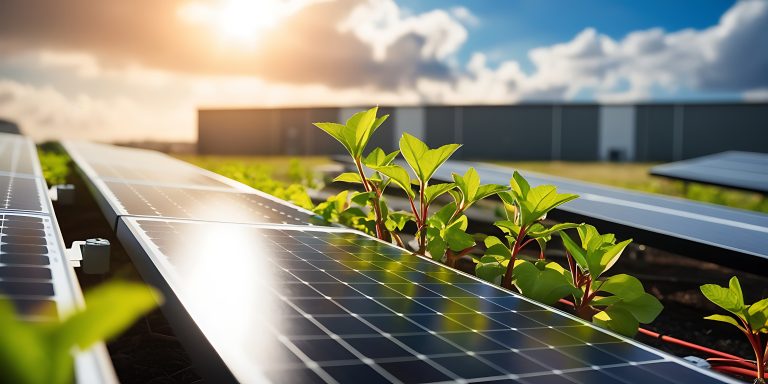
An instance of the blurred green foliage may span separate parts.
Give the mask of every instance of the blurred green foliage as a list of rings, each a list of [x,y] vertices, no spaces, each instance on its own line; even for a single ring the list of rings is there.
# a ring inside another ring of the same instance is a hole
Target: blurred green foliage
[[[58,184],[65,184],[70,171],[70,158],[58,143],[47,142],[42,144],[38,148],[38,154],[43,174],[47,184],[50,186]]]
[[[123,282],[109,282],[98,287],[85,294],[86,307],[64,315],[60,321],[46,322],[26,321],[18,318],[10,301],[0,298],[0,326],[2,333],[0,340],[0,381],[4,382],[24,384],[48,384],[69,383],[73,381],[73,350],[86,350],[98,341],[114,337],[130,326],[136,319],[153,309],[161,300],[159,293],[152,288],[142,284]]]
[[[307,209],[312,209],[314,206],[307,192],[308,189],[322,189],[322,181],[312,170],[312,166],[330,162],[324,158],[305,158],[301,159],[284,157],[243,157],[221,156],[178,156],[178,158],[237,181]]]

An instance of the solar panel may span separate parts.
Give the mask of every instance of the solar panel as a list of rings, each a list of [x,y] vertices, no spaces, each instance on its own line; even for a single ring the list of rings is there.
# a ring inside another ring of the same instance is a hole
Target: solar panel
[[[94,191],[97,199],[110,223],[114,224],[119,216],[142,216],[190,219],[208,221],[310,225],[323,224],[322,219],[310,211],[289,204],[257,190],[215,174],[156,152],[97,144],[64,142],[64,146],[71,155]]]
[[[580,198],[558,207],[549,217],[564,221],[588,221],[606,230],[652,246],[752,271],[768,271],[768,215],[682,199],[637,192],[611,187],[582,182],[525,171],[520,171],[533,186],[547,184],[557,185],[559,192],[579,194]],[[508,184],[514,170],[509,168],[487,164],[455,161],[448,161],[435,173],[434,180],[452,181],[452,173],[463,173],[470,167],[475,167],[484,183]]]
[[[207,188],[227,190],[243,190],[248,188],[234,181],[155,151],[146,150],[86,142],[65,142],[64,146],[79,166],[91,177],[105,180],[171,186]]]
[[[225,380],[291,382],[422,382],[514,380],[525,383],[667,382],[684,383],[730,382],[728,378],[695,368],[682,361],[625,338],[618,337],[571,316],[520,297],[505,290],[358,233],[340,228],[252,225],[122,217],[118,225],[118,236],[144,277],[163,291],[168,301],[164,309],[178,331],[186,336],[200,332],[200,337],[181,340],[220,356],[198,362],[216,383]]]
[[[698,182],[760,193],[768,195],[768,154],[736,151],[729,151],[712,155],[656,166],[651,169],[651,174],[653,175],[693,182]]]
[[[9,175],[0,175],[0,209],[40,212],[47,212],[47,206],[42,199],[47,199],[47,194],[41,179],[27,176]]]
[[[0,133],[0,174],[24,174],[34,176],[40,174],[35,165],[37,160],[33,157],[34,151],[34,147],[32,143],[22,136],[17,135]]]

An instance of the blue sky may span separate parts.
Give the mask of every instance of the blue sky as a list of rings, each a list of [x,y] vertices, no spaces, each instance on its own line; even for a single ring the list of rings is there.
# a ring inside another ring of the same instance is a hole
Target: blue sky
[[[0,118],[16,119],[32,137],[42,139],[66,137],[106,140],[196,140],[196,109],[202,106],[339,106],[453,104],[509,104],[525,102],[589,102],[612,103],[674,101],[768,101],[768,0],[716,1],[518,0],[514,1],[392,0],[133,0],[129,2],[94,2],[90,0],[5,0],[0,18]]]

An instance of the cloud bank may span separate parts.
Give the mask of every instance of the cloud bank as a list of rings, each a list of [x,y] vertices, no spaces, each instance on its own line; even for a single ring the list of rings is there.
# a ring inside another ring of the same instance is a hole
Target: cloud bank
[[[98,93],[88,86],[64,89],[60,82],[34,85],[0,62],[0,115],[16,119],[35,137],[142,138],[194,140],[194,111],[197,106],[248,105],[356,105],[373,104],[506,103],[534,100],[570,100],[586,96],[605,102],[649,100],[658,89],[673,94],[679,91],[741,93],[747,101],[768,99],[768,17],[768,1],[748,0],[735,3],[713,27],[668,32],[658,28],[636,31],[617,40],[588,27],[567,41],[533,49],[527,54],[533,69],[525,72],[518,61],[509,60],[490,66],[484,52],[474,52],[464,64],[457,59],[473,28],[481,26],[483,21],[463,6],[414,14],[391,0],[298,1],[277,25],[264,31],[253,44],[241,45],[220,40],[211,30],[212,26],[188,21],[178,12],[191,2],[174,0],[98,1],[6,0],[0,17],[0,56],[21,59],[26,71],[79,79],[85,84],[111,85],[114,94]],[[215,7],[220,0],[198,0],[194,4]],[[173,100],[159,104],[147,99],[146,95]]]

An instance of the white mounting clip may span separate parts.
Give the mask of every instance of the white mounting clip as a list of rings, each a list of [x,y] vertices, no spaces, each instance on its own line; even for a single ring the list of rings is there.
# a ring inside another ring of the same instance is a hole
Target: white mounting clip
[[[70,184],[58,184],[60,185],[55,185],[50,188],[48,193],[49,197],[52,201],[56,202],[62,205],[72,205],[74,202],[75,189],[74,185]]]
[[[67,249],[67,258],[73,267],[82,267],[82,271],[87,274],[104,274],[108,272],[110,267],[110,241],[100,238],[93,238],[85,241],[77,241],[73,242],[71,248]]]

